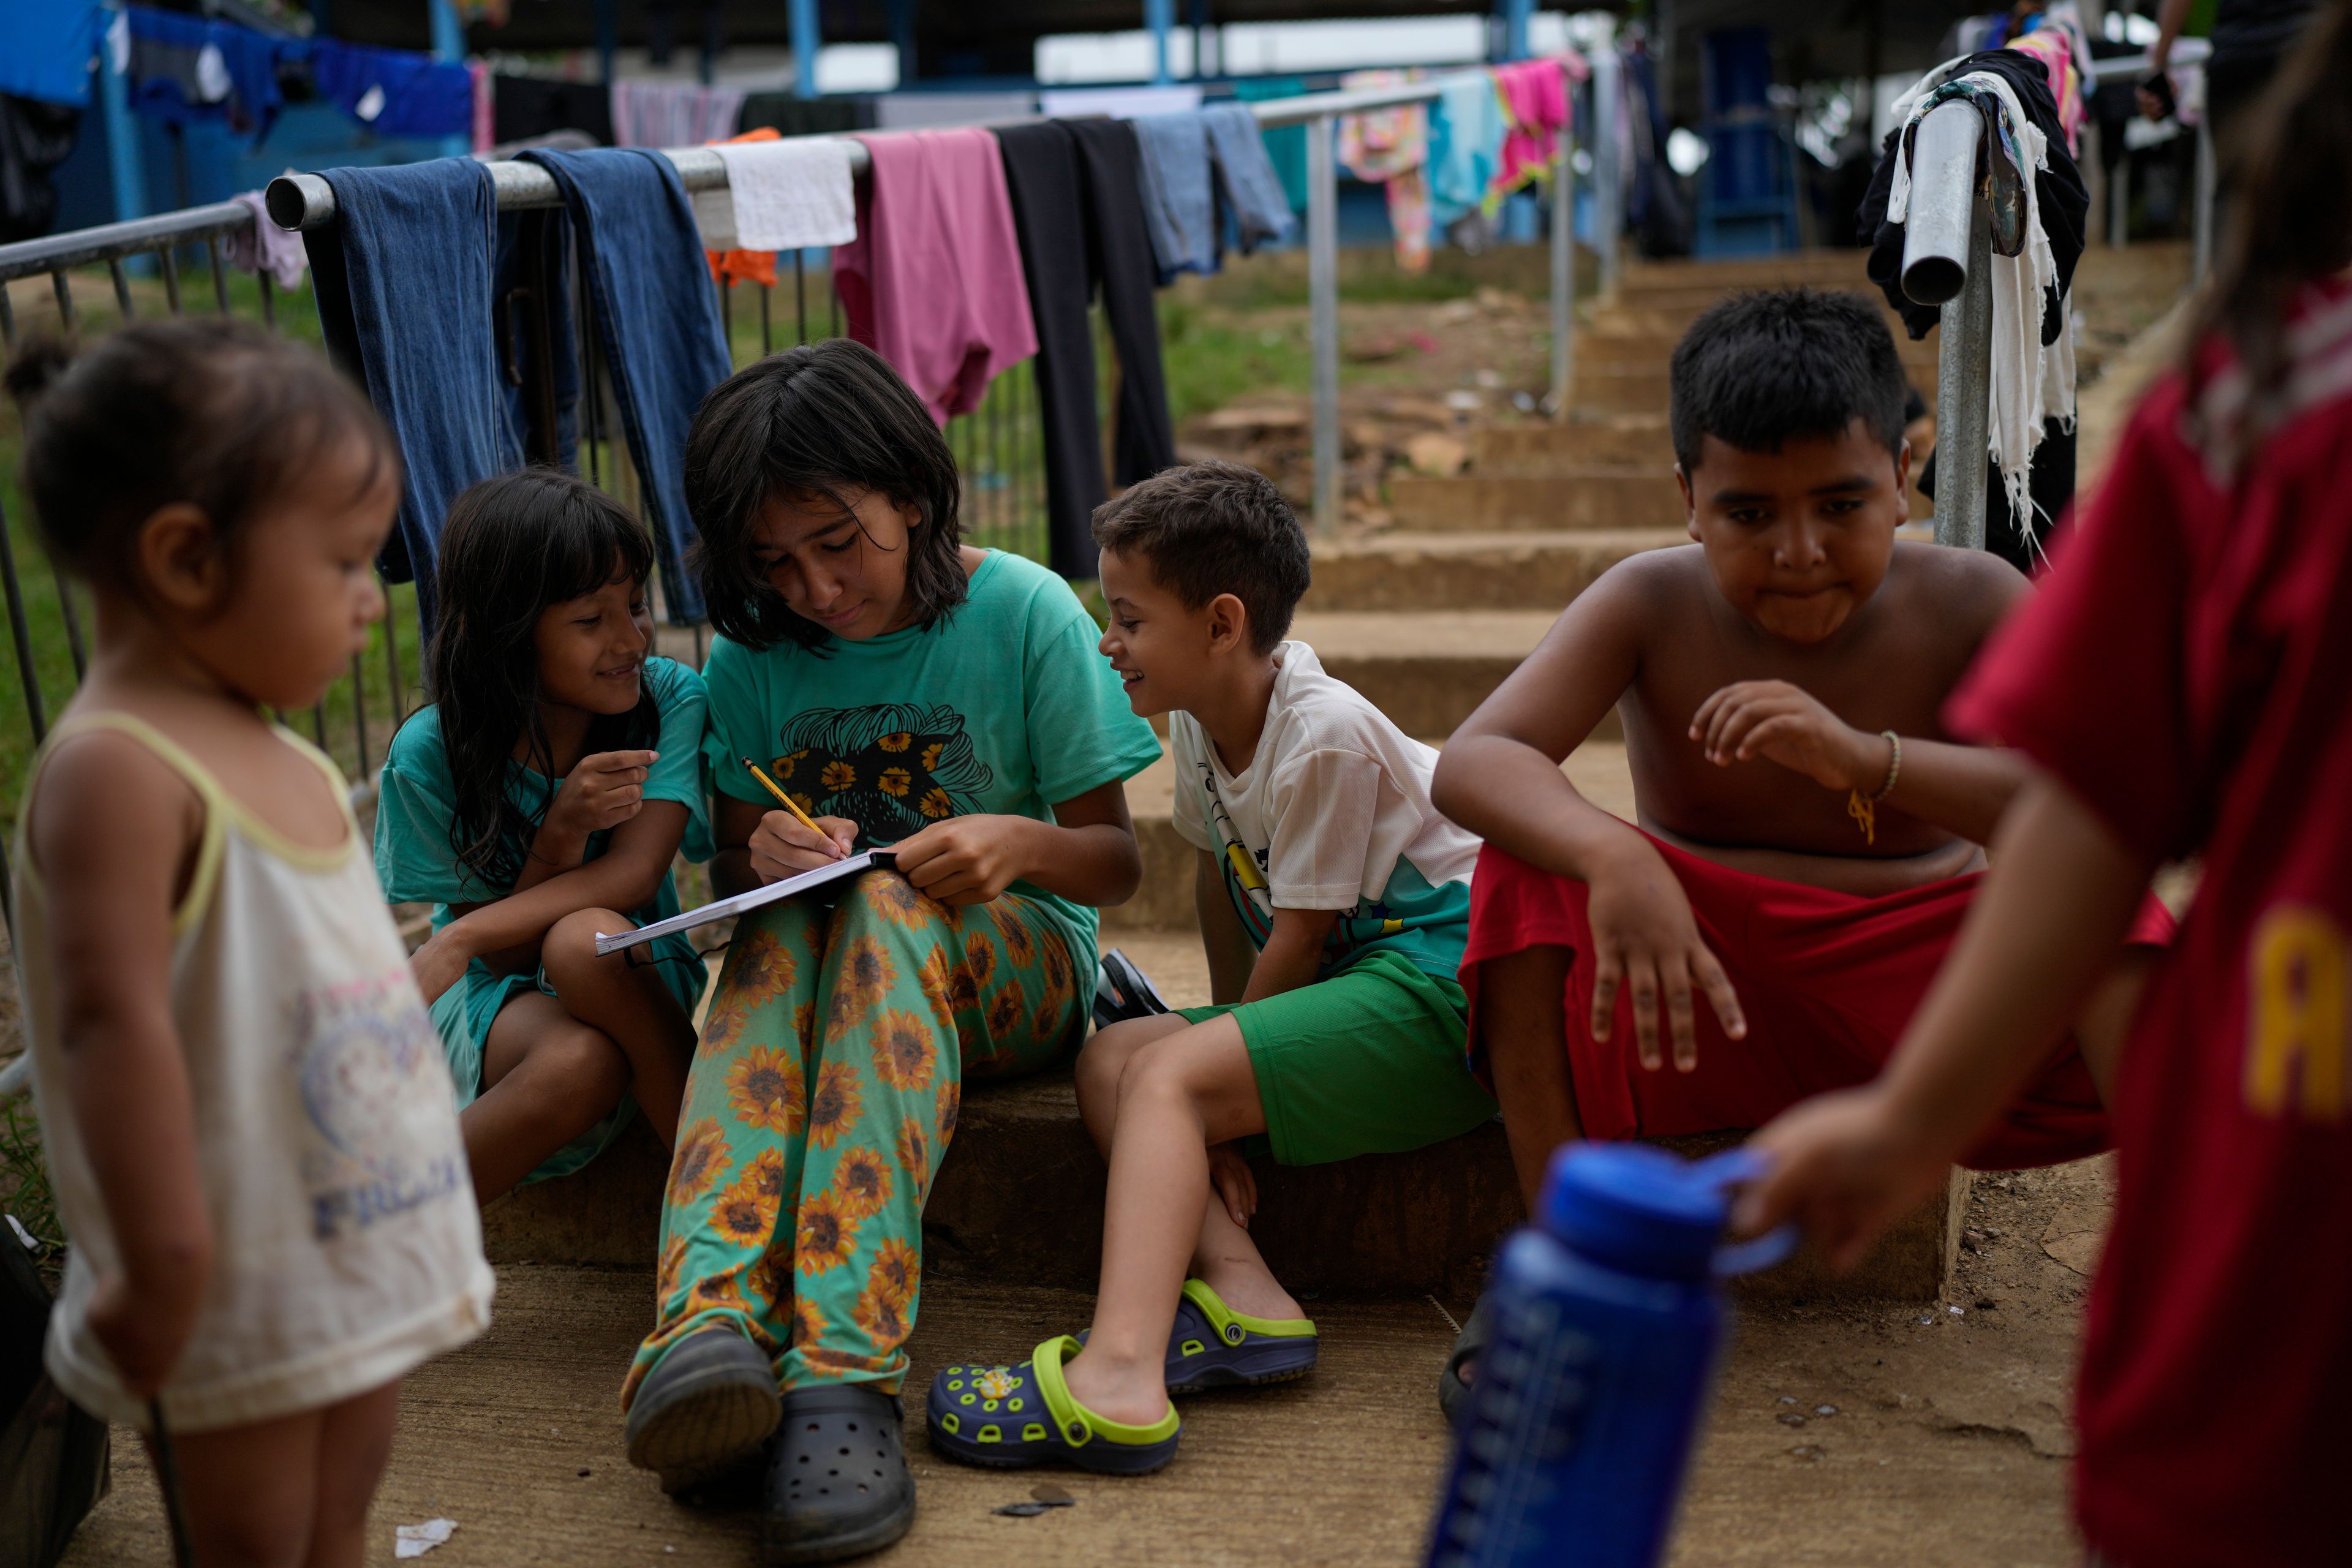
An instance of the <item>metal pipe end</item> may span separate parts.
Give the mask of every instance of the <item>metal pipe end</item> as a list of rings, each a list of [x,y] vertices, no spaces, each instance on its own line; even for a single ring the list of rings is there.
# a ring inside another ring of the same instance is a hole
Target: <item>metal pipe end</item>
[[[1916,303],[1927,306],[1938,306],[1958,296],[1967,281],[1966,268],[1960,262],[1946,256],[1927,256],[1911,263],[1901,274],[1901,285],[1904,294]]]
[[[264,191],[264,205],[272,221],[283,229],[298,231],[314,229],[331,223],[337,211],[332,185],[315,174],[290,174],[273,178]]]

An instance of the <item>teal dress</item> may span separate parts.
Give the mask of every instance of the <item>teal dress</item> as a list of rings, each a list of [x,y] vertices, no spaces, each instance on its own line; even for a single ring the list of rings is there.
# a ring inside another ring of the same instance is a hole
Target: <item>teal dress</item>
[[[457,858],[448,831],[454,810],[451,773],[436,705],[415,712],[396,733],[382,773],[374,839],[375,867],[388,900],[431,903],[436,931],[450,921],[452,904],[489,902],[509,895],[513,885],[488,885]],[[659,756],[643,788],[646,801],[677,801],[689,809],[681,851],[698,863],[714,853],[699,763],[707,706],[703,679],[692,669],[667,658],[651,658],[643,673],[660,713]],[[498,1012],[514,996],[532,988],[554,994],[542,972],[499,974],[479,959],[431,1006],[462,1108],[480,1093],[484,1043]],[[689,1016],[698,1003],[708,974],[688,933],[677,933],[652,943],[662,981]],[[526,1180],[539,1181],[576,1172],[607,1146],[635,1114],[635,1101],[625,1096],[614,1113],[550,1157]],[[508,797],[535,824],[563,782],[510,763]],[[681,911],[673,879],[666,870],[651,902],[626,914],[640,926]],[[609,847],[610,831],[590,836],[584,858],[593,860]]]

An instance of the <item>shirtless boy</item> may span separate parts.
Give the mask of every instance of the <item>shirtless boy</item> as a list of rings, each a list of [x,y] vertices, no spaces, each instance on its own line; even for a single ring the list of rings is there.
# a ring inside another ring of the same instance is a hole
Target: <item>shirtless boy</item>
[[[1706,312],[1675,349],[1670,420],[1692,543],[1623,561],[1573,602],[1535,652],[1454,734],[1442,753],[1432,792],[1441,810],[1484,840],[1461,978],[1472,1004],[1472,1059],[1490,1076],[1529,1204],[1552,1150],[1564,1141],[1756,1128],[1801,1097],[1870,1079],[1891,1051],[1964,916],[1997,823],[2027,772],[2021,758],[1951,741],[1937,713],[1989,632],[2031,589],[2020,573],[1992,555],[1900,541],[1911,455],[1902,433],[1905,381],[1879,308],[1854,295],[1796,291],[1742,295]],[[2105,1146],[2104,1095],[2141,968],[2128,960],[2108,977],[2076,1031],[1969,1159],[1995,1168],[2058,1163]],[[1559,769],[1613,704],[1622,712],[1639,830],[1585,800]],[[2150,903],[2134,939],[2161,942],[2170,922]]]

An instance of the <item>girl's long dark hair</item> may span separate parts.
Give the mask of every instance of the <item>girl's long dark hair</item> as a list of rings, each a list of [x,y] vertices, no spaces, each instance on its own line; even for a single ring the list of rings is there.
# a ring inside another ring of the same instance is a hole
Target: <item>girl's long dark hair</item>
[[[426,694],[436,705],[454,792],[448,842],[461,863],[491,889],[513,884],[553,796],[551,785],[530,812],[517,807],[507,787],[515,767],[526,766],[551,782],[556,769],[541,714],[535,631],[543,610],[599,589],[623,573],[642,588],[653,566],[650,541],[635,518],[617,502],[586,482],[553,468],[534,468],[476,484],[453,501],[442,533],[437,573],[439,618],[425,658]],[[648,747],[658,739],[661,720],[649,679],[630,713],[598,717],[589,729],[588,752]],[[519,738],[527,762],[515,761]]]
[[[2198,306],[2185,348],[2191,391],[2200,385],[2201,347],[2217,335],[2227,342],[2247,378],[2249,394],[2234,429],[2204,432],[2234,459],[2257,442],[2283,404],[2292,364],[2285,331],[2299,291],[2352,265],[2352,198],[2347,197],[2347,170],[2352,168],[2352,0],[2333,0],[2313,14],[2304,34],[2257,106],[2232,174],[2236,179],[2221,257]]]
[[[891,366],[872,350],[845,337],[801,346],[762,358],[719,384],[702,403],[689,432],[683,475],[687,502],[699,535],[690,556],[715,629],[740,644],[762,650],[786,641],[812,649],[829,642],[832,633],[792,611],[751,555],[750,531],[756,513],[773,496],[808,497],[849,512],[858,491],[877,491],[921,518],[907,542],[906,593],[914,623],[928,629],[965,600],[969,581],[961,563],[960,479],[952,454],[923,403]]]

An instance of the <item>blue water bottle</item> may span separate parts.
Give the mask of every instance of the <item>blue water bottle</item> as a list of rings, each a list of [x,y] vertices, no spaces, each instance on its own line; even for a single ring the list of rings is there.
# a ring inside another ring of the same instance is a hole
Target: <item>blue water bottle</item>
[[[1719,1280],[1780,1261],[1795,1243],[1787,1227],[1746,1244],[1722,1245],[1731,1186],[1760,1173],[1759,1157],[1740,1149],[1692,1163],[1654,1147],[1632,1143],[1573,1143],[1553,1156],[1534,1222],[1508,1237],[1495,1263],[1487,1302],[1493,1331],[1476,1370],[1426,1558],[1429,1568],[1498,1568],[1507,1565],[1647,1568],[1662,1560],[1697,1426],[1705,1407],[1729,1318]]]

